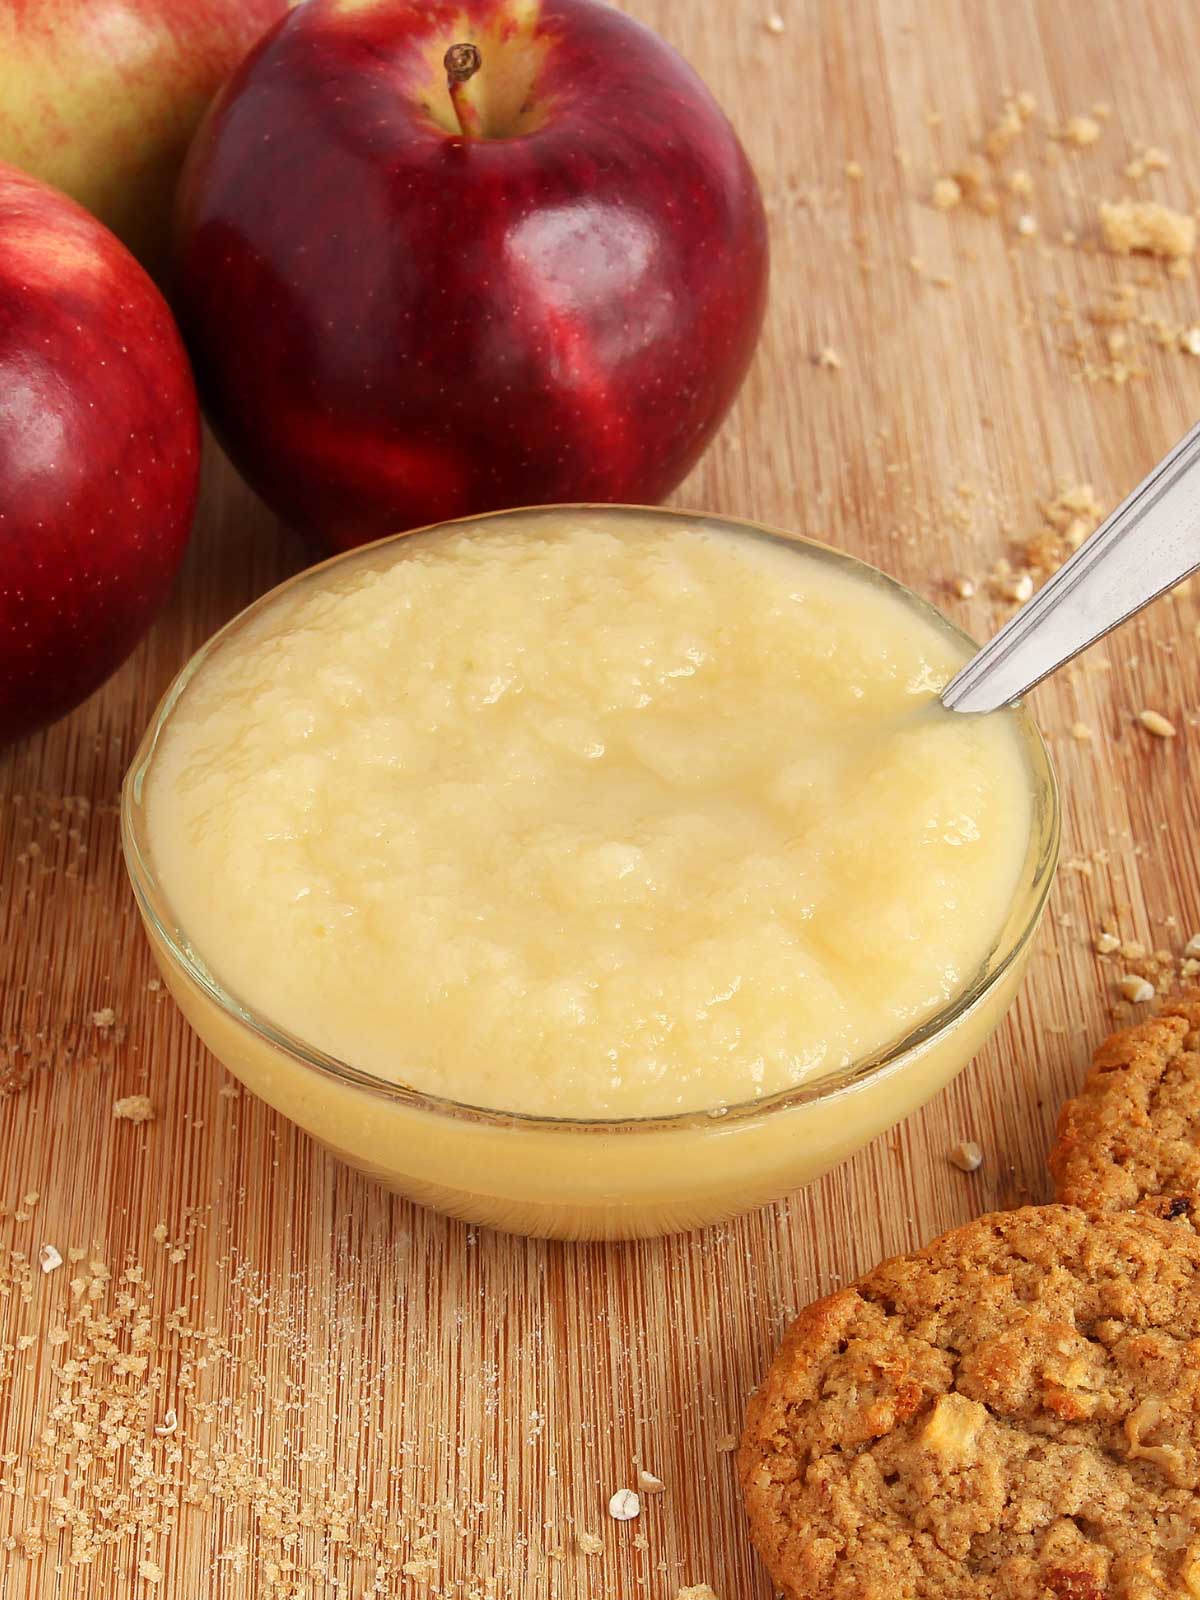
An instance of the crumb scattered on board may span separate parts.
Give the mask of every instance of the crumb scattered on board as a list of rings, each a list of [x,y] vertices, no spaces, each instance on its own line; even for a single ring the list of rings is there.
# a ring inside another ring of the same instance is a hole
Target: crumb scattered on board
[[[1160,712],[1149,708],[1144,708],[1138,714],[1137,720],[1144,729],[1155,737],[1163,739],[1171,739],[1176,737],[1177,730],[1173,722]]]
[[[1142,180],[1148,173],[1168,170],[1170,163],[1170,159],[1166,152],[1155,146],[1141,146],[1131,160],[1122,169],[1125,176],[1134,181]]]
[[[1111,108],[1103,103],[1071,114],[1058,126],[1040,115],[1033,95],[1024,92],[1007,96],[981,138],[931,177],[923,193],[934,210],[944,213],[961,212],[994,219],[1010,238],[1037,240],[1044,256],[1053,248],[1071,250],[1079,259],[1112,257],[1158,263],[1158,281],[1165,293],[1168,278],[1190,274],[1197,243],[1197,220],[1188,195],[1177,205],[1129,194],[1115,197],[1108,193],[1115,169],[1133,184],[1171,169],[1169,153],[1155,144],[1140,144],[1117,168],[1101,153]],[[1200,355],[1200,327],[1173,321],[1169,309],[1147,309],[1134,327],[1101,329],[1097,340],[1088,336],[1088,313],[1075,310],[1065,289],[1058,289],[1054,305],[1041,308],[1018,290],[1013,313],[1023,327],[1051,332],[1065,325],[1069,336],[1059,347],[1071,363],[1072,375],[1087,382],[1120,385],[1147,376],[1146,359],[1152,350]],[[1044,246],[1042,221],[1030,203],[1038,187],[1053,191],[1048,202],[1067,206],[1072,225],[1058,228]],[[977,223],[961,222],[958,253],[977,260],[977,233]],[[1063,168],[1063,178],[1034,181],[1030,168],[1036,160],[1045,169]],[[947,282],[945,275],[926,271],[923,264],[916,276],[928,283]],[[931,127],[945,122],[940,113],[926,114]],[[1064,152],[1073,159],[1063,167]]]
[[[984,1158],[983,1150],[977,1142],[969,1140],[962,1140],[952,1147],[948,1154],[948,1158],[951,1163],[965,1173],[975,1172],[982,1166]]]
[[[988,587],[993,597],[1010,606],[1022,605],[1084,541],[1103,519],[1103,512],[1090,483],[1070,483],[1060,485],[1053,495],[1039,504],[1037,521],[1023,536],[1011,544],[1009,553],[996,561],[987,577]],[[973,579],[961,576],[954,581],[955,592],[963,599],[976,592]]]
[[[936,180],[931,191],[931,200],[936,209],[944,211],[952,210],[960,204],[963,198],[963,190],[955,177],[944,176]]]
[[[143,1094],[136,1094],[118,1099],[113,1105],[113,1116],[118,1119],[140,1124],[154,1119],[156,1115],[155,1107],[149,1097]]]
[[[1123,938],[1117,930],[1115,917],[1108,917],[1099,931],[1093,934],[1091,944],[1094,954],[1106,960],[1112,958],[1118,969],[1114,977],[1115,993],[1134,1004],[1143,1004],[1152,999],[1167,996],[1179,982],[1192,983],[1200,976],[1200,934],[1193,934],[1178,953],[1164,947],[1150,948],[1140,940]]]
[[[1194,216],[1174,210],[1158,202],[1126,200],[1114,203],[1102,202],[1099,208],[1100,231],[1105,248],[1111,253],[1122,256],[1140,252],[1165,260],[1176,260],[1193,256],[1196,243],[1196,220]]]
[[[614,1492],[608,1503],[608,1514],[614,1520],[621,1522],[631,1521],[639,1517],[641,1509],[639,1495],[629,1488],[621,1488]]]
[[[307,1600],[320,1595],[409,1594],[410,1583],[437,1582],[440,1538],[452,1537],[475,1571],[454,1590],[454,1600],[505,1600],[495,1582],[494,1518],[504,1510],[499,1491],[460,1504],[408,1489],[420,1460],[412,1439],[388,1440],[394,1463],[369,1492],[359,1482],[360,1465],[327,1454],[304,1420],[314,1413],[341,1416],[365,1431],[378,1413],[380,1375],[351,1374],[338,1352],[340,1312],[314,1345],[308,1287],[299,1273],[269,1280],[245,1262],[225,1257],[221,1325],[134,1255],[113,1265],[92,1247],[74,1243],[62,1250],[71,1277],[46,1294],[37,1283],[38,1261],[0,1248],[0,1303],[17,1318],[0,1363],[5,1382],[49,1381],[32,1431],[14,1407],[0,1418],[0,1497],[9,1531],[0,1550],[0,1571],[28,1559],[32,1594],[46,1572],[59,1571],[65,1591],[75,1592],[76,1575],[97,1568],[138,1574],[147,1586],[191,1581],[173,1566],[184,1515],[213,1515],[228,1536],[220,1561],[253,1576],[256,1600]],[[188,1208],[174,1229],[182,1236],[206,1224],[207,1207]],[[359,1312],[351,1305],[344,1310],[347,1328]]]
[[[1085,114],[1079,114],[1069,118],[1067,122],[1057,136],[1064,141],[1082,149],[1095,143],[1100,139],[1103,129],[1101,124],[1095,117]]]

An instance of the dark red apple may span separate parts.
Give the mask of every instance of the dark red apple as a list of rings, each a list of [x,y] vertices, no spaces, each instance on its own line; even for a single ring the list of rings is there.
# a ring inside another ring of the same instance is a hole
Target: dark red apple
[[[654,502],[675,486],[698,458],[734,398],[753,352],[767,293],[767,238],[760,189],[734,132],[698,76],[656,34],[595,0],[509,0],[309,0],[267,35],[229,81],[200,130],[185,167],[178,207],[178,307],[211,418],[246,477],[281,514],[338,549],[407,527],[509,505],[575,500]],[[475,48],[449,57],[464,78],[451,100],[445,58],[459,44]]]
[[[99,685],[127,655],[157,610],[183,555],[197,496],[200,440],[198,409],[187,358],[167,305],[147,275],[116,237],[64,194],[0,163],[0,740],[10,739],[61,716]]]

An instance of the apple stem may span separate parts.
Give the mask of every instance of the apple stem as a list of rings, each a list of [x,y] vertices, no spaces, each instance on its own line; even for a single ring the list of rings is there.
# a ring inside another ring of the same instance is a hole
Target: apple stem
[[[467,86],[483,64],[480,50],[473,43],[459,43],[451,46],[445,53],[444,60],[450,97],[462,134],[466,137],[483,137],[483,126],[479,111],[472,99]]]

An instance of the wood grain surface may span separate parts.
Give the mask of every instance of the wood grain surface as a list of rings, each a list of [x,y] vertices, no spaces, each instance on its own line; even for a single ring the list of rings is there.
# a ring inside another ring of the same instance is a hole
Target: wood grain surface
[[[722,1600],[770,1594],[745,1539],[729,1447],[745,1402],[792,1310],[876,1261],[988,1208],[1047,1194],[1043,1157],[1055,1112],[1102,1031],[1135,1011],[1115,991],[1128,959],[1093,953],[1101,926],[1175,957],[1200,925],[1200,613],[1194,593],[1170,598],[1035,696],[1064,788],[1065,863],[1026,987],[998,1039],[938,1101],[819,1184],[770,1209],[701,1234],[630,1246],[569,1247],[478,1233],[390,1197],[353,1175],[231,1084],[157,988],[118,856],[117,787],[155,700],[192,648],[303,557],[211,448],[197,538],[168,611],[129,664],[68,721],[0,756],[0,1593],[2,1600],[410,1596],[673,1599],[681,1586],[708,1583]],[[774,292],[761,352],[738,409],[677,502],[742,514],[829,539],[888,568],[983,634],[1007,613],[988,575],[1046,520],[1040,508],[1062,484],[1087,483],[1110,506],[1200,414],[1200,361],[1179,340],[1200,318],[1196,274],[1097,249],[1098,202],[1131,194],[1194,210],[1200,178],[1200,8],[1186,0],[1131,7],[1116,0],[778,0],[783,30],[768,25],[771,0],[630,0],[630,8],[684,49],[730,111],[760,171],[774,227]],[[998,170],[996,214],[929,204],[932,181],[966,162],[1012,92],[1038,104]],[[607,1501],[644,1466],[667,1484],[633,1523],[611,1521]],[[1098,140],[1080,147],[1051,133],[1098,102]],[[147,1093],[158,1115],[140,1127],[112,1116],[116,1099]],[[968,1136],[987,1153],[973,1177],[949,1166],[945,1152]],[[1145,707],[1170,717],[1178,736],[1155,739],[1136,720]],[[1161,147],[1170,165],[1125,176],[1141,145]],[[1095,325],[1089,313],[1107,304],[1137,306],[1135,320]],[[66,1258],[58,1271],[38,1270],[44,1242]],[[1028,172],[1033,193],[1009,192],[1015,170]]]

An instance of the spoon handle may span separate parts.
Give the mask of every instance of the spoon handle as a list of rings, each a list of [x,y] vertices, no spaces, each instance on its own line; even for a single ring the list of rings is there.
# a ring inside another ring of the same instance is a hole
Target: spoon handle
[[[992,711],[1012,702],[1058,668],[1200,567],[1200,424],[1196,425],[1043,586],[953,678],[942,693],[942,703],[951,710],[973,713]]]

